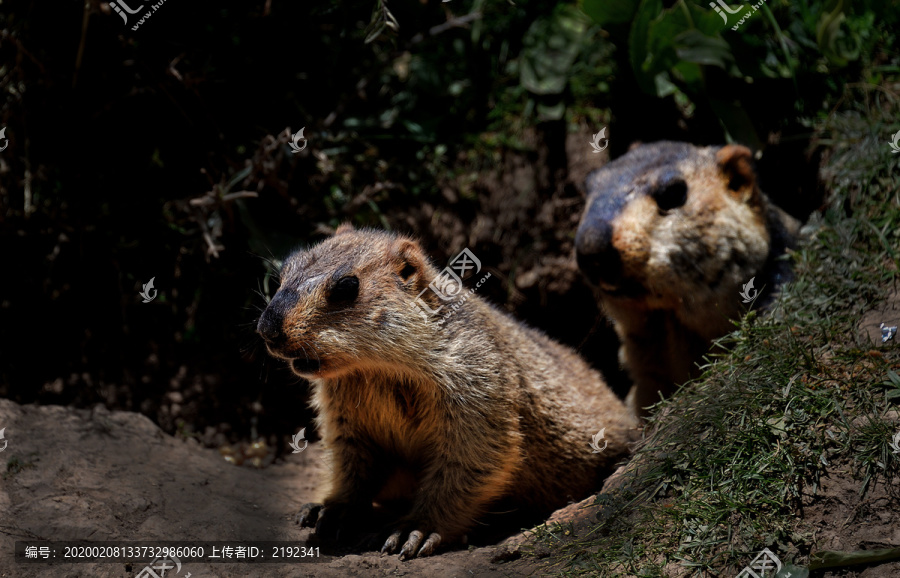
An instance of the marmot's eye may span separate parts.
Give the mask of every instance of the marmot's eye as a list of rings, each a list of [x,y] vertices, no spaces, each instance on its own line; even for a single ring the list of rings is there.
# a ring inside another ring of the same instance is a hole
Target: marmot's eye
[[[334,303],[343,302],[347,302],[355,300],[358,295],[359,289],[359,279],[355,276],[345,276],[336,282],[329,293],[328,300]]]
[[[662,187],[653,192],[652,196],[661,210],[669,210],[685,205],[687,194],[687,184],[682,180],[677,180],[668,183]]]

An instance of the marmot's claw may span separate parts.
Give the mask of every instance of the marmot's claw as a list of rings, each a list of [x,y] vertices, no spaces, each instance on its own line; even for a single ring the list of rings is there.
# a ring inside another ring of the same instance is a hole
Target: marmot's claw
[[[390,535],[384,544],[381,550],[382,554],[390,554],[394,553],[399,545],[400,538],[402,534],[403,530],[397,530]]]
[[[442,539],[439,533],[433,532],[428,535],[427,539],[422,540],[425,536],[425,532],[418,530],[414,530],[409,533],[409,537],[400,550],[399,559],[404,560],[419,557],[424,557],[433,554],[440,544]],[[401,529],[392,533],[385,543],[381,551],[383,553],[392,553],[396,551],[399,545],[401,537],[406,531]]]
[[[295,518],[296,523],[303,527],[314,527],[318,519],[320,512],[324,506],[319,503],[307,503],[302,506]]]
[[[415,557],[423,538],[423,533],[417,530],[415,530],[409,533],[409,538],[403,546],[398,559],[403,560]]]
[[[434,553],[437,548],[440,544],[442,539],[440,534],[436,532],[432,532],[428,537],[418,552],[417,556],[421,557],[428,556]]]

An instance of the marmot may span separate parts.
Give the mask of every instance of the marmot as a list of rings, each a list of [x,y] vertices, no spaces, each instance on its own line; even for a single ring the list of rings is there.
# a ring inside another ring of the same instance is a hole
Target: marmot
[[[637,416],[647,415],[645,409],[673,390],[674,386],[698,375],[696,364],[714,340],[734,329],[732,321],[743,313],[742,287],[753,280],[744,295],[762,293],[756,305],[764,307],[771,301],[778,286],[790,279],[790,264],[782,257],[792,244],[800,224],[769,201],[758,187],[750,149],[736,145],[700,148],[686,143],[662,142],[639,146],[586,178],[588,200],[576,236],[576,257],[580,268],[599,289],[600,304],[612,321],[622,345],[618,356],[634,381],[626,403]]]
[[[592,493],[625,454],[638,429],[627,410],[596,372],[572,350],[521,324],[484,301],[432,265],[417,242],[403,236],[342,225],[334,236],[311,248],[288,256],[281,271],[281,286],[260,317],[257,330],[272,355],[287,360],[295,374],[311,380],[319,433],[331,463],[331,478],[322,504],[306,504],[297,521],[315,527],[317,536],[328,541],[352,532],[374,503],[403,497],[411,503],[410,512],[391,528],[381,552],[400,552],[401,559],[432,554],[439,544],[459,540],[497,500],[541,516]],[[449,294],[466,295],[452,306],[443,299]],[[603,437],[601,452],[591,450],[592,435],[597,447]]]

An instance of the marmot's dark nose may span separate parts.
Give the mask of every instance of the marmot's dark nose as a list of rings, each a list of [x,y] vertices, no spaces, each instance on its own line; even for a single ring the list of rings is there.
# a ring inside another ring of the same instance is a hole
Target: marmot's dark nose
[[[279,341],[283,336],[283,319],[279,312],[270,304],[264,311],[258,322],[257,331],[266,342],[273,344]]]
[[[584,221],[578,228],[575,241],[576,251],[576,259],[579,267],[592,283],[596,283],[601,279],[608,282],[615,282],[621,275],[622,264],[621,259],[612,242],[613,228],[610,222],[600,219]]]
[[[297,294],[293,291],[289,289],[281,288],[270,301],[259,320],[257,327],[257,331],[268,344],[275,345],[282,344],[286,339],[286,335],[284,329],[284,322],[286,314],[297,304]]]

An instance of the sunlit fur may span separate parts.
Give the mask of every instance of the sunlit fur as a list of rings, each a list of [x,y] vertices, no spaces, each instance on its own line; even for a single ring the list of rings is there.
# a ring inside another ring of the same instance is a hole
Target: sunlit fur
[[[766,293],[760,303],[769,301],[778,284],[786,280],[790,269],[779,258],[789,243],[788,229],[796,230],[796,223],[768,202],[764,194],[759,190],[748,149],[738,146],[700,148],[681,143],[660,143],[642,146],[588,176],[589,200],[578,231],[579,239],[589,244],[591,229],[612,226],[611,244],[621,261],[621,272],[610,281],[603,269],[595,272],[602,307],[613,323],[623,345],[619,355],[635,383],[627,403],[636,414],[645,415],[643,408],[658,401],[678,384],[696,375],[696,364],[714,340],[733,329],[732,321],[747,308],[739,294],[743,285],[755,276],[755,288]],[[680,176],[688,186],[686,201],[682,206],[662,211],[652,195],[655,188]]]
[[[627,453],[627,443],[635,437],[634,425],[623,404],[606,386],[601,376],[572,351],[516,321],[468,291],[485,271],[466,281],[467,301],[445,322],[422,314],[414,299],[439,274],[416,242],[404,237],[371,230],[356,231],[344,226],[332,237],[309,250],[292,254],[284,264],[280,291],[296,291],[297,300],[283,318],[287,344],[271,353],[286,358],[309,357],[321,361],[320,370],[304,376],[312,380],[318,429],[331,460],[330,476],[323,493],[325,508],[366,507],[379,498],[404,497],[412,501],[411,512],[397,527],[439,533],[443,542],[458,540],[497,499],[541,516],[597,489],[614,464]],[[337,310],[327,304],[328,284],[332,278],[353,274],[360,280],[359,294],[354,302]],[[592,454],[589,441],[603,427],[609,445],[603,453]],[[423,297],[434,310],[443,303],[430,289]]]

